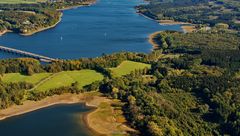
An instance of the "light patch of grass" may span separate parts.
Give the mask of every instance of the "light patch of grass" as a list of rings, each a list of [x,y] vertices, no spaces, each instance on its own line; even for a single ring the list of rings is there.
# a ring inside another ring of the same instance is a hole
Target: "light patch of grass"
[[[165,59],[170,58],[171,59],[178,58],[183,54],[174,54],[168,53],[170,54],[162,54],[164,55],[160,56],[160,59]]]
[[[30,4],[40,2],[46,2],[46,0],[0,0],[0,4],[19,4],[23,3]]]
[[[235,79],[240,79],[240,71],[237,71],[234,76]]]
[[[95,96],[95,100],[98,99],[98,105],[96,110],[89,114],[88,115],[87,119],[90,127],[91,127],[98,132],[105,135],[112,136],[124,136],[128,135],[125,133],[128,131],[134,131],[134,130],[125,125],[126,121],[125,117],[124,117],[122,109],[123,103],[118,100],[114,100],[101,97],[96,98]]]
[[[78,82],[78,88],[80,88],[80,90],[83,86],[88,85],[96,81],[99,81],[103,79],[103,75],[93,70],[81,70],[79,71],[66,71],[55,74],[55,76],[54,76],[48,80],[37,87],[36,90],[42,91],[46,91],[52,89],[66,86],[70,86],[73,83]]]
[[[2,81],[6,83],[9,83],[14,82],[12,83],[21,82],[25,82],[35,84],[37,83],[43,79],[51,75],[51,73],[38,73],[31,76],[23,75],[19,73],[8,73],[10,74],[5,74],[1,77]]]
[[[192,72],[200,74],[205,75],[220,76],[224,73],[225,70],[219,67],[212,66],[200,65],[197,65],[193,66],[193,67],[191,71],[194,71]]]
[[[118,77],[125,75],[130,74],[132,71],[146,68],[150,68],[151,66],[151,65],[143,63],[131,61],[123,61],[118,67],[114,68],[110,68],[110,69],[112,72],[113,76]]]

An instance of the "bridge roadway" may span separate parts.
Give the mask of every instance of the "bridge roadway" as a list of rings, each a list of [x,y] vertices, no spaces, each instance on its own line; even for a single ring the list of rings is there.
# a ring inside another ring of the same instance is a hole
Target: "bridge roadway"
[[[3,46],[0,46],[0,51],[8,52],[10,53],[17,54],[22,56],[29,57],[40,60],[40,61],[45,62],[51,62],[59,60],[57,59],[56,59],[44,56],[29,52],[16,49]]]

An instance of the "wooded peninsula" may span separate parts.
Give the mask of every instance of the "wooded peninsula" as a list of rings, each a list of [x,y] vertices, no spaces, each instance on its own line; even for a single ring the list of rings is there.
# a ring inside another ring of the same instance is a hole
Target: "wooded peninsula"
[[[26,3],[27,1],[18,0],[16,3],[6,3],[8,2],[1,3],[0,1],[0,35],[2,35],[6,33],[7,32],[12,32],[19,33],[23,35],[31,35],[37,32],[45,30],[56,26],[61,20],[62,14],[62,10],[69,9],[74,7],[85,6],[89,5],[95,2],[95,0],[80,0],[50,1],[52,0],[38,2],[38,1],[30,3]]]

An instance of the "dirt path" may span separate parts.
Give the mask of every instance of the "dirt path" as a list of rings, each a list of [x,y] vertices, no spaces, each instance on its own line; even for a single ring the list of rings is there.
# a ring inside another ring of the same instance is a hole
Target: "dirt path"
[[[51,79],[57,75],[61,73],[62,72],[57,72],[59,73],[54,73],[47,77],[42,80],[36,84],[35,84],[33,88],[27,91],[33,91],[34,90],[41,85]]]

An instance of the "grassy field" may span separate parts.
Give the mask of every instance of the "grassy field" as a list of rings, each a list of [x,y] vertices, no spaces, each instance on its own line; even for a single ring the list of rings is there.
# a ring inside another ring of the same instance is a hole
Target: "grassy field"
[[[43,73],[35,74],[31,76],[21,75],[23,74],[17,73],[12,73],[8,74],[5,74],[1,77],[2,81],[7,83],[14,82],[25,82],[35,84],[42,80],[43,79],[51,75],[51,73]]]
[[[117,77],[129,74],[133,71],[135,70],[142,69],[147,68],[145,67],[149,68],[152,67],[148,64],[140,63],[139,62],[127,61],[123,61],[118,67],[114,68],[110,68],[111,72],[112,70],[113,76],[116,76]]]
[[[91,82],[99,81],[103,79],[103,75],[92,70],[82,70],[78,71],[66,71],[55,74],[54,76],[37,87],[36,90],[42,91],[46,91],[50,89],[66,86],[70,86],[73,83],[78,82],[78,87],[81,88],[86,85],[93,83]]]
[[[15,4],[26,3],[30,3],[28,4],[33,3],[41,2],[45,2],[48,0],[0,0],[0,4]]]

